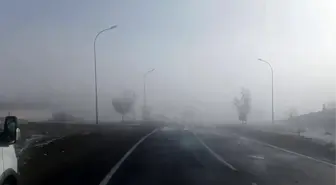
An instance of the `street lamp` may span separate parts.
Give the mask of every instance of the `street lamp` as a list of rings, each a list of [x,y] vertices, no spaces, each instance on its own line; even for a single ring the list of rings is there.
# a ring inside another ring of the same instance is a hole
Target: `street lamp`
[[[97,85],[97,76],[96,59],[96,41],[99,35],[106,31],[111,30],[117,27],[117,25],[115,25],[98,32],[94,40],[94,68],[95,84],[95,114],[96,124],[98,124],[98,102]]]
[[[270,63],[264,60],[259,58],[258,60],[267,64],[268,64],[271,70],[272,80],[272,124],[274,124],[274,86],[273,69]]]
[[[146,79],[147,75],[155,70],[154,68],[148,71],[144,74],[144,107],[145,109],[147,105],[145,104],[147,103],[146,100]]]

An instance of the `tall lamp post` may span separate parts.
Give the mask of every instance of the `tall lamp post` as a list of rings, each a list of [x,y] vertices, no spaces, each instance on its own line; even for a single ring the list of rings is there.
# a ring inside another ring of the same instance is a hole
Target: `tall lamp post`
[[[144,108],[143,112],[144,110],[143,114],[146,114],[145,112],[148,110],[146,110],[147,108],[147,104],[146,89],[146,81],[147,75],[154,71],[155,70],[154,68],[148,71],[144,74],[144,84],[143,84],[144,98],[143,96],[144,100],[143,98],[144,104]],[[143,115],[143,117],[147,117],[144,115]]]
[[[98,32],[96,36],[95,35],[94,44],[94,69],[95,85],[95,116],[96,124],[98,124],[98,101],[97,84],[97,75],[96,58],[96,41],[99,35],[106,31],[111,30],[117,27],[117,25],[115,25]]]
[[[272,124],[274,124],[274,81],[273,70],[272,65],[268,62],[264,60],[259,58],[258,60],[267,64],[269,65],[267,66],[269,66],[271,70],[272,80]]]

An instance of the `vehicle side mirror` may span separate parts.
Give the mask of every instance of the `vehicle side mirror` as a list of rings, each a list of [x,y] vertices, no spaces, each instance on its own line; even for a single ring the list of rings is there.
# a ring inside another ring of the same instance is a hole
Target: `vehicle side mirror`
[[[7,116],[5,119],[3,132],[0,135],[0,145],[3,146],[8,146],[8,145],[16,143],[20,135],[20,131],[18,127],[18,120],[16,116]]]

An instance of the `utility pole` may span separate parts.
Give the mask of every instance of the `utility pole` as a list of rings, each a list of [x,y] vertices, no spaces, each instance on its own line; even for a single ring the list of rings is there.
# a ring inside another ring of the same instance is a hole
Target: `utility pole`
[[[98,123],[99,116],[98,113],[98,100],[97,79],[97,75],[96,58],[96,41],[99,35],[104,32],[110,30],[111,30],[117,27],[117,25],[113,25],[115,26],[112,26],[97,33],[97,34],[94,40],[94,70],[95,86],[95,120],[97,125]]]
[[[143,77],[144,77],[143,92],[144,90],[143,94],[144,92],[143,102],[144,100],[143,114],[146,114],[145,112],[147,111],[147,102],[146,87],[146,81],[147,75],[155,70],[154,68],[150,70],[145,73]],[[147,117],[144,115],[143,115],[143,117]]]
[[[258,60],[263,62],[267,64],[268,64],[269,68],[270,66],[271,72],[271,78],[272,82],[271,86],[273,87],[271,87],[272,99],[272,124],[274,124],[274,78],[273,69],[272,65],[268,62],[264,60],[259,58]]]

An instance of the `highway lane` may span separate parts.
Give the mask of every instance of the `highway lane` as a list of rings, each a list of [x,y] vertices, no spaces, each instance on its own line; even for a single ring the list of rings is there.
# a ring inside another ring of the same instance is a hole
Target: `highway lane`
[[[335,166],[315,161],[306,157],[287,152],[274,148],[262,143],[228,131],[222,130],[219,132],[215,129],[195,129],[194,133],[215,152],[240,171],[252,174],[260,178],[263,184],[286,185],[295,185],[299,184],[306,185],[317,185],[321,184],[326,185],[335,185]]]
[[[275,149],[239,135],[228,132],[219,134],[215,131],[210,131],[206,129],[187,129],[189,130],[164,128],[150,136],[141,144],[134,151],[115,172],[107,184],[110,185],[124,185],[135,184],[139,185],[150,184],[188,184],[192,185],[209,184],[228,184],[241,185],[245,184],[286,185],[295,185],[299,184],[306,185],[330,185],[335,184],[335,167],[320,163],[310,159]]]
[[[78,136],[57,142],[38,149],[25,164],[21,175],[25,176],[26,184],[72,184],[121,185],[182,184],[195,185],[206,184],[210,185],[214,184],[251,185],[295,185],[299,184],[310,185],[328,185],[335,184],[335,167],[314,161],[309,159],[272,148],[250,139],[233,133],[227,132],[223,129],[219,132],[215,129],[188,129],[173,127],[166,127],[160,128],[153,132],[157,128],[153,126],[146,127],[142,126],[122,127],[118,126]],[[107,178],[107,174],[112,175]]]
[[[107,185],[144,185],[159,184],[166,185],[177,184],[200,185],[208,184],[209,185],[215,184],[250,185],[254,183],[258,185],[258,177],[243,171],[236,171],[221,162],[208,151],[193,134],[193,133],[187,130],[177,129],[163,128],[147,138],[144,142],[140,144],[128,158],[124,162],[111,178]]]
[[[47,145],[33,147],[27,150],[24,154],[20,156],[19,162],[20,182],[24,185],[81,185],[98,185],[102,179],[117,162],[132,146],[136,142],[144,135],[153,130],[157,126],[147,125],[136,126],[121,124],[95,127],[98,129],[90,129],[90,132],[86,131],[80,134],[71,135],[58,140]]]

